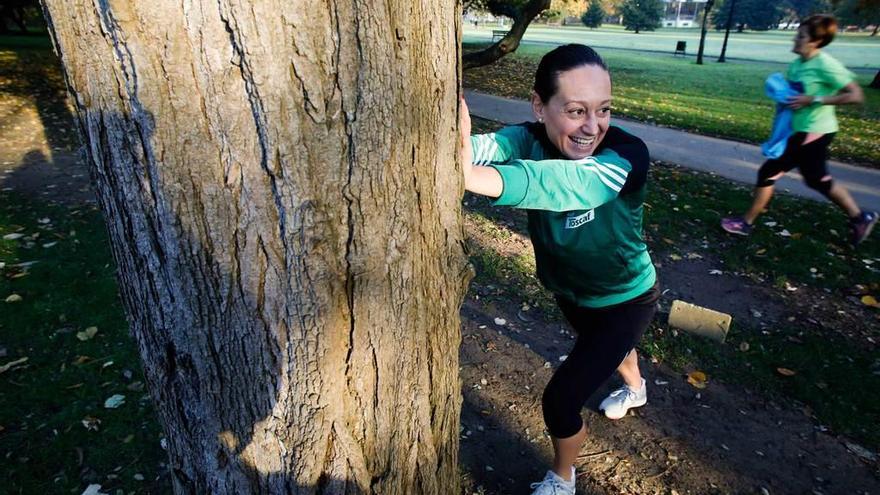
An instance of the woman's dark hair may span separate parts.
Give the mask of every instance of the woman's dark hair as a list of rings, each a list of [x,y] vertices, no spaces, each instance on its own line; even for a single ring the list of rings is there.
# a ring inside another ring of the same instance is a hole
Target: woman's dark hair
[[[536,70],[533,89],[544,103],[548,102],[556,92],[558,76],[562,72],[585,65],[596,65],[608,72],[608,68],[599,54],[588,46],[580,44],[569,44],[559,46],[543,56]]]
[[[805,28],[811,41],[819,41],[818,49],[829,44],[834,38],[838,29],[838,22],[834,16],[825,14],[817,14],[809,17],[800,23],[800,28]]]

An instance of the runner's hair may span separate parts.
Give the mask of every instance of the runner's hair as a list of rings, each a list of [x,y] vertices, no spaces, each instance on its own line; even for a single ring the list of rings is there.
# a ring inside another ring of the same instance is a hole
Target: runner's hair
[[[543,103],[547,103],[558,90],[557,80],[560,73],[582,66],[594,65],[600,67],[610,74],[607,66],[601,57],[594,49],[582,44],[568,44],[557,47],[543,56],[536,71],[533,89],[538,95]]]

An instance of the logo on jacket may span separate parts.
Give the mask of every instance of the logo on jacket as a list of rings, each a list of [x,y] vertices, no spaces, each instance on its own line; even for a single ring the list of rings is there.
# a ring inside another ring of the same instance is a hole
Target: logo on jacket
[[[591,209],[582,214],[575,216],[570,216],[566,218],[565,229],[572,229],[577,228],[593,220],[595,216],[594,210]]]

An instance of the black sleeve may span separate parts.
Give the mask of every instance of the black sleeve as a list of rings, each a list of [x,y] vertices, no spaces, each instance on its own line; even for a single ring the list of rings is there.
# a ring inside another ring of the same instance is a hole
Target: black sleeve
[[[612,150],[631,163],[632,168],[628,175],[625,183],[619,194],[623,195],[640,190],[646,184],[650,160],[648,148],[641,139],[615,126],[610,126],[598,150],[607,148]]]

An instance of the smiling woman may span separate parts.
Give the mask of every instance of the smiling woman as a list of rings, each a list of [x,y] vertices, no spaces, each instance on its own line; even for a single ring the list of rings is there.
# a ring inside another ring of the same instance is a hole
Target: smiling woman
[[[534,246],[538,278],[555,296],[559,307],[579,336],[572,349],[543,392],[543,416],[552,437],[555,455],[553,466],[541,482],[533,484],[533,495],[574,494],[575,486],[574,462],[587,435],[579,412],[589,398],[617,368],[625,383],[599,405],[609,419],[621,419],[630,408],[646,404],[646,387],[639,371],[635,347],[652,318],[659,293],[655,271],[641,234],[643,205],[649,160],[648,151],[642,140],[611,124],[611,77],[600,55],[585,45],[563,45],[544,55],[538,67],[533,87],[532,107],[536,122],[503,128],[496,133],[471,136],[466,104],[462,112],[462,159],[467,190],[496,199],[494,204],[528,209],[529,233]]]

